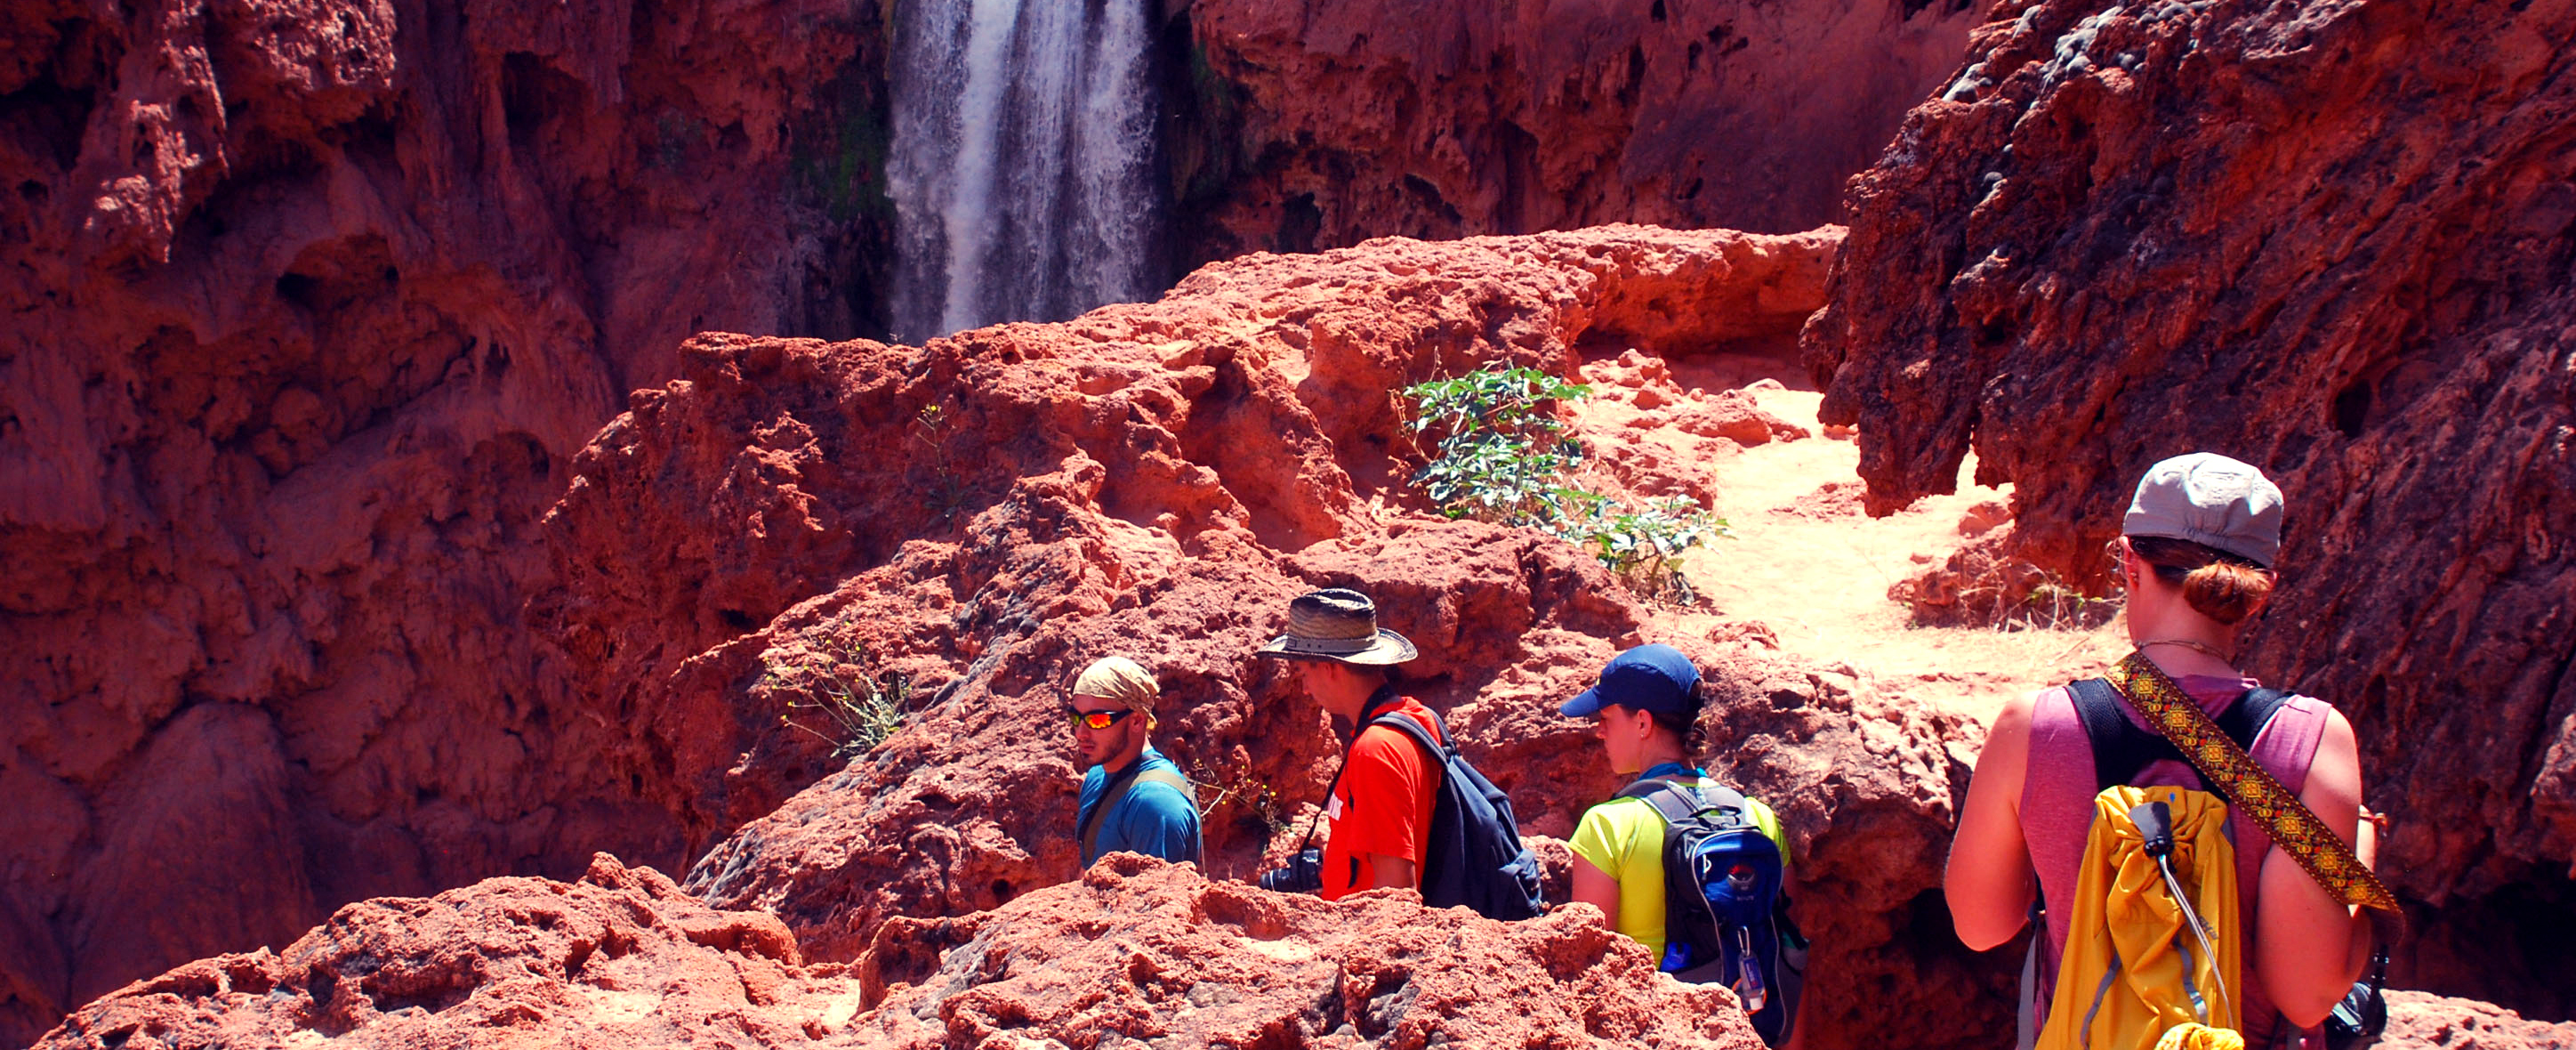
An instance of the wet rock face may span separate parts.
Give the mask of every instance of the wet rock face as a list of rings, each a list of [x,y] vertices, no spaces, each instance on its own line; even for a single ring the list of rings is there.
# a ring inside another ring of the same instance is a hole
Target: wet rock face
[[[1218,259],[1250,250],[1313,251],[1388,233],[1435,238],[1569,228],[1614,220],[1787,233],[1838,220],[1840,182],[1875,159],[1907,110],[1951,77],[1983,1],[1735,5],[1673,1],[1632,4],[1489,3],[1428,9],[1349,0],[1195,0],[1178,17],[1166,55],[1169,107],[1165,133],[1185,259]]]
[[[848,4],[791,3],[704,21],[696,11],[598,4],[575,23],[558,8],[218,0],[103,6],[38,0],[0,11],[0,400],[0,791],[12,800],[0,869],[0,1043],[23,1042],[93,995],[200,954],[287,940],[352,898],[426,892],[508,870],[573,874],[601,846],[669,865],[683,862],[668,816],[640,803],[610,727],[541,671],[518,610],[549,564],[536,521],[570,478],[565,463],[616,410],[627,385],[667,380],[679,338],[702,327],[850,331],[848,280],[818,278],[839,233],[794,177],[796,156],[831,147],[817,90],[876,37]]]
[[[2403,893],[2445,907],[2521,885],[2564,909],[2576,830],[2576,690],[2568,677],[2575,487],[2576,195],[2576,3],[2514,5],[2220,3],[2121,7],[2072,1],[2010,5],[1976,35],[1966,70],[1912,115],[1879,165],[1855,179],[1835,298],[1805,337],[1830,422],[1858,422],[1873,510],[1950,489],[1972,445],[1981,481],[2015,482],[2018,552],[2081,583],[2098,580],[2098,554],[2143,467],[2173,453],[2217,449],[2263,466],[2288,494],[2283,590],[2247,637],[2247,667],[2338,703],[2360,732],[2369,803],[2397,821],[2384,864]],[[2452,985],[2502,997],[2529,980],[2499,971]],[[2532,987],[2530,1003],[2563,1012],[2565,995]]]

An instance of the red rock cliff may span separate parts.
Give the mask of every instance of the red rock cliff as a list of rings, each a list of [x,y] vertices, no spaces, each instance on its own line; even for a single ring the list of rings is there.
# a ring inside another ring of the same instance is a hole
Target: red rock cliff
[[[1633,222],[1788,233],[1839,220],[1838,185],[1877,157],[1904,114],[1951,76],[1985,0],[1889,0],[1750,4],[1672,0],[1632,3],[1506,2],[1423,6],[1368,0],[1196,0],[1180,5],[1190,40],[1170,56],[1172,111],[1165,128],[1187,259],[1214,259],[1256,249],[1304,251],[1390,234],[1437,238]]]
[[[1378,0],[1196,0],[1181,7],[1191,39],[1171,56],[1172,110],[1165,134],[1185,258],[1222,258],[1249,250],[1315,250],[1386,235],[1449,237],[1632,222],[1784,233],[1838,221],[1841,179],[1874,161],[1907,111],[1951,76],[1985,0],[1872,0],[1868,3],[1514,3],[1396,5]]]
[[[0,853],[0,1044],[24,1041],[88,998],[191,957],[292,937],[343,901],[384,894],[421,894],[507,870],[575,874],[596,847],[669,864],[684,862],[670,816],[639,802],[637,769],[592,759],[617,734],[540,669],[519,614],[529,585],[550,571],[535,519],[562,492],[568,460],[621,405],[625,389],[672,375],[676,341],[699,328],[851,331],[850,287],[832,254],[860,225],[802,182],[869,100],[838,78],[875,40],[870,14],[836,2],[701,6],[163,0],[112,6],[33,0],[0,11],[0,425],[0,794],[10,799]]]
[[[572,873],[595,847],[672,865],[700,825],[656,785],[669,760],[620,750],[632,734],[566,685],[527,641],[520,607],[552,569],[532,524],[569,480],[567,461],[631,390],[677,376],[679,339],[705,328],[845,337],[882,328],[885,32],[873,3],[427,4],[404,0],[151,0],[118,6],[27,0],[0,16],[0,443],[0,609],[11,643],[0,654],[0,787],[21,801],[0,838],[0,1040],[105,989],[189,956],[292,934],[340,902],[378,893],[421,893],[497,872]],[[1367,45],[1351,28],[1385,19],[1346,5],[1297,14],[1212,3],[1165,13],[1187,143],[1169,150],[1205,235],[1173,251],[1199,260],[1257,245],[1350,243],[1378,233],[1519,229],[1633,218],[1816,225],[1830,191],[1958,45],[1959,11],[1901,2],[1808,25],[1780,15],[1735,20],[1679,2],[1627,13],[1497,13]],[[1346,95],[1313,106],[1310,83],[1351,70]],[[1279,215],[1313,206],[1315,231],[1281,239]],[[1402,86],[1404,115],[1346,102]],[[1707,135],[1760,169],[1712,163]],[[1402,187],[1341,199],[1331,187]],[[119,918],[168,901],[150,923]],[[1785,113],[1799,132],[1762,131]]]
[[[2338,703],[2359,729],[2370,804],[2396,820],[2384,864],[2403,893],[2444,909],[2399,973],[2563,1015],[2576,1004],[2540,974],[2568,972],[2576,834],[2576,601],[2576,370],[2576,50],[2576,5],[2560,0],[2504,5],[2231,2],[2118,6],[2048,0],[2000,7],[1955,82],[1912,114],[1882,161],[1851,183],[1852,230],[1831,303],[1805,337],[1830,421],[1859,422],[1871,505],[1881,511],[1951,487],[1972,447],[1980,480],[2015,482],[2016,538],[2028,556],[2080,580],[2098,580],[2099,549],[2146,464],[2187,450],[2217,449],[2264,466],[2287,492],[2283,591],[2247,637],[2247,667]]]

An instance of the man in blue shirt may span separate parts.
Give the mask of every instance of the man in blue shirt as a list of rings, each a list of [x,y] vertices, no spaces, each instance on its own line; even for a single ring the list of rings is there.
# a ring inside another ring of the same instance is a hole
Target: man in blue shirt
[[[1109,852],[1128,851],[1154,856],[1176,863],[1198,861],[1201,853],[1201,835],[1193,788],[1173,763],[1149,745],[1160,690],[1151,674],[1133,660],[1113,656],[1096,661],[1081,674],[1071,691],[1069,715],[1079,762],[1089,767],[1082,786],[1076,828],[1085,868]]]

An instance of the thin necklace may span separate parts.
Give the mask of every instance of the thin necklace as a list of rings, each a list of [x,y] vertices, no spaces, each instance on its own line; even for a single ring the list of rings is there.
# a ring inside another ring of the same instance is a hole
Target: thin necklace
[[[2195,640],[2179,638],[2170,638],[2144,641],[2136,644],[2136,648],[2143,649],[2150,646],[2165,645],[2183,647],[2223,661],[2232,661],[2231,655],[2215,647]]]

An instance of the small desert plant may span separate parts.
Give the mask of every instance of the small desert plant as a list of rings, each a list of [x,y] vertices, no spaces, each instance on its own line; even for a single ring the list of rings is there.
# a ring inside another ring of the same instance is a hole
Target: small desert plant
[[[1187,767],[1189,778],[1202,794],[1196,800],[1202,814],[1214,815],[1221,807],[1231,804],[1241,807],[1237,816],[1250,816],[1262,822],[1267,836],[1274,836],[1289,824],[1288,804],[1270,784],[1244,763],[1222,761],[1213,766],[1192,758]]]
[[[954,517],[966,504],[965,486],[951,459],[947,428],[951,417],[938,403],[931,403],[919,410],[909,427],[909,437],[927,449],[933,484],[929,498],[940,510],[940,519],[944,522]]]
[[[2122,603],[2116,598],[2090,596],[2069,584],[2057,574],[2035,569],[2039,577],[2015,608],[2003,608],[2000,600],[1995,618],[1997,629],[2089,630],[2107,623],[2118,614]]]
[[[1409,410],[1406,433],[1429,461],[1411,478],[1445,515],[1515,525],[1550,526],[1563,518],[1575,493],[1564,480],[1582,461],[1581,446],[1565,437],[1552,403],[1586,397],[1590,389],[1527,367],[1503,367],[1498,363],[1461,376],[1415,384],[1400,392]]]
[[[822,652],[808,651],[765,667],[762,684],[771,691],[787,693],[789,711],[780,715],[780,722],[832,744],[831,760],[844,761],[869,751],[893,734],[908,714],[913,691],[909,677],[898,671],[879,671],[865,641],[852,640]]]
[[[1591,499],[1565,520],[1558,534],[1586,549],[1641,597],[1695,605],[1699,599],[1681,571],[1686,552],[1717,537],[1731,535],[1724,519],[1715,517],[1685,496],[1650,501],[1641,508],[1632,508],[1586,493]]]
[[[1911,608],[1910,622],[1916,626],[1985,626],[1999,631],[2056,630],[2089,631],[2113,620],[2121,608],[2120,598],[2090,596],[2062,575],[2022,558],[1985,546],[1972,546],[1954,554],[1946,564],[1901,581],[1890,589],[1889,597]]]

